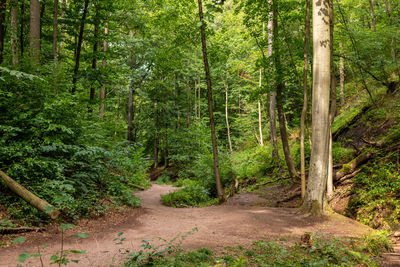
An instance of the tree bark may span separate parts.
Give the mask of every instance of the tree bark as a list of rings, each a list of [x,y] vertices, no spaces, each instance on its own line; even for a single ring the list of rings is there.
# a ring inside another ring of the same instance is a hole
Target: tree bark
[[[3,61],[4,42],[6,31],[6,16],[5,16],[7,1],[5,0],[1,0],[0,3],[0,65]]]
[[[83,36],[86,18],[89,1],[90,0],[85,0],[84,5],[83,13],[82,15],[79,33],[78,40],[76,48],[75,65],[73,75],[73,85],[71,93],[75,94],[76,89],[76,85],[78,77],[78,73],[79,69],[80,61],[81,48],[83,40]]]
[[[330,7],[328,0],[313,0],[313,45],[314,49],[313,54],[313,80],[312,103],[312,141],[310,167],[306,200],[303,207],[305,211],[309,212],[314,215],[321,215],[324,211],[325,205],[327,205],[326,196],[326,189],[328,169],[328,141],[330,124],[329,121],[329,108],[331,69],[330,36],[330,26],[328,22],[330,21]]]
[[[40,4],[38,0],[31,0],[30,3],[30,46],[31,62],[34,64],[38,65],[40,62]]]
[[[18,56],[18,32],[17,34],[18,26],[18,1],[16,0],[12,0],[11,3],[11,41],[12,59],[12,63],[14,67],[17,66],[19,61]]]
[[[373,31],[376,32],[375,16],[374,11],[374,7],[373,0],[369,0],[370,9],[371,21]]]
[[[301,165],[301,195],[303,200],[304,200],[306,192],[305,157],[305,122],[307,114],[308,100],[308,53],[309,49],[310,29],[310,10],[311,0],[306,0],[305,28],[304,56],[303,79],[303,106],[301,115],[300,128],[300,143]]]
[[[103,76],[103,83],[101,88],[100,89],[100,102],[99,115],[99,119],[102,120],[104,115],[104,106],[106,95],[106,90],[104,82],[104,73]],[[103,51],[104,53],[103,57],[102,64],[103,71],[105,71],[106,65],[106,55],[108,48],[108,44],[106,40],[104,40],[103,43]],[[108,27],[108,23],[107,22],[104,32],[106,37],[108,35],[108,31],[109,31]]]
[[[345,103],[344,98],[345,76],[344,58],[340,57],[339,65],[340,79],[340,106],[342,109]],[[339,43],[340,51],[342,54],[343,52],[343,46],[342,42]]]
[[[96,10],[95,20],[94,25],[94,36],[93,51],[92,66],[92,70],[94,74],[97,68],[97,62],[98,44],[98,30],[99,26],[98,15],[98,11]],[[92,85],[90,89],[90,101],[93,102],[95,98],[95,87]]]
[[[230,151],[232,152],[232,144],[231,140],[230,131],[228,108],[228,85],[226,81],[224,81],[225,89],[225,113],[226,123],[227,131],[228,143]]]
[[[56,209],[50,204],[44,200],[41,199],[29,191],[24,187],[11,178],[3,172],[0,169],[0,175],[1,181],[3,181],[8,188],[19,196],[27,202],[32,206],[41,211],[49,216],[53,219],[57,219],[60,213],[60,211]]]
[[[292,179],[298,178],[298,174],[295,169],[291,155],[290,150],[286,128],[286,122],[284,114],[283,105],[283,98],[282,94],[283,86],[281,71],[280,53],[279,53],[277,44],[278,42],[278,23],[277,16],[278,8],[276,0],[273,4],[273,22],[274,54],[273,58],[274,60],[276,82],[275,80],[276,88],[276,97],[278,114],[279,126],[281,138],[285,159],[288,169],[290,175]]]
[[[158,129],[158,101],[156,100],[154,104],[155,108],[154,121],[155,126],[154,135],[154,148],[153,146],[154,152],[154,162],[153,166],[155,169],[158,168],[158,162],[159,150]]]
[[[215,126],[213,114],[213,103],[212,94],[211,79],[208,60],[207,53],[206,39],[205,32],[205,22],[203,18],[202,0],[198,0],[199,17],[201,24],[200,31],[201,29],[201,38],[203,58],[206,77],[207,85],[207,94],[208,104],[209,116],[211,131],[212,145],[214,160],[214,171],[216,182],[216,187],[218,196],[220,203],[225,202],[225,196],[221,181],[219,169],[219,164],[217,143],[215,130]]]
[[[260,141],[260,145],[262,146],[264,145],[263,140],[262,125],[262,121],[261,104],[259,99],[258,101],[258,117],[259,129]],[[262,86],[262,69],[260,69],[259,84],[260,90]]]
[[[57,66],[58,57],[57,50],[58,32],[58,4],[59,0],[54,0],[53,15],[53,38],[52,49],[54,61],[54,62]]]
[[[272,89],[271,89],[269,103],[270,126],[271,137],[272,157],[273,159],[277,160],[279,156],[278,155],[277,139],[276,120],[276,91]],[[268,35],[268,57],[271,57],[273,52],[273,38],[274,38],[273,34],[274,30],[273,19],[274,15],[272,9],[273,8],[270,8],[271,11],[269,12],[268,17],[268,23],[267,27]],[[273,4],[273,0],[268,0],[268,2],[269,6],[272,7],[274,3]]]

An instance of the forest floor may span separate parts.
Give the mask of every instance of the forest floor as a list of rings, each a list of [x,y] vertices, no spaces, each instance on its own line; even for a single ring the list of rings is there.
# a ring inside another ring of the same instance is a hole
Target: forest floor
[[[131,251],[139,251],[143,240],[154,240],[155,245],[164,244],[181,234],[184,235],[194,228],[199,229],[186,237],[182,244],[182,248],[193,249],[205,247],[221,252],[226,246],[235,246],[239,244],[249,246],[256,240],[265,240],[274,241],[283,239],[295,242],[300,240],[300,236],[307,232],[320,232],[328,236],[357,237],[369,233],[372,229],[357,222],[340,215],[332,215],[323,219],[316,219],[299,214],[298,210],[290,208],[272,208],[259,205],[266,200],[252,193],[236,195],[223,205],[200,208],[174,208],[163,206],[160,201],[160,195],[177,189],[171,186],[154,184],[150,189],[136,194],[142,199],[142,208],[123,213],[122,216],[106,216],[95,224],[89,222],[65,233],[64,249],[85,250],[86,254],[69,256],[69,259],[77,259],[81,261],[73,266],[102,266],[117,265],[124,257],[123,252],[127,249]],[[25,250],[32,253],[37,253],[40,246],[44,244],[49,245],[41,251],[44,266],[49,266],[50,258],[60,247],[61,233],[54,230],[41,233],[28,234],[28,238],[25,243],[7,248],[0,249],[0,266],[16,266],[18,257]],[[40,259],[30,259],[25,262],[26,266],[41,266]],[[73,233],[88,232],[89,236],[85,239],[74,237]],[[124,233],[118,238],[127,238],[120,244],[114,240],[120,232]],[[179,243],[180,237],[175,241]]]

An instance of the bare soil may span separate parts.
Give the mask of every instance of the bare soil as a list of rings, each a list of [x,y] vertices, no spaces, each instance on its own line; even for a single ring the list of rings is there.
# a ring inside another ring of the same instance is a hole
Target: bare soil
[[[329,236],[336,236],[357,237],[374,230],[366,226],[340,215],[331,215],[323,219],[317,219],[299,214],[298,210],[293,208],[276,208],[260,206],[258,204],[269,200],[250,193],[235,196],[223,205],[200,208],[174,208],[163,206],[160,202],[160,194],[164,194],[177,189],[171,186],[154,184],[150,189],[137,194],[142,200],[142,208],[133,210],[115,218],[101,219],[97,223],[87,222],[91,227],[80,226],[81,228],[73,229],[74,233],[80,232],[84,230],[89,232],[88,238],[84,239],[73,237],[72,232],[65,233],[64,249],[84,250],[87,254],[69,257],[72,259],[80,259],[79,263],[72,266],[103,266],[118,265],[124,257],[122,253],[126,251],[139,251],[143,240],[153,240],[157,244],[166,243],[159,238],[169,241],[180,234],[187,233],[197,226],[198,230],[193,235],[187,236],[182,244],[183,248],[194,249],[205,247],[221,251],[227,246],[235,246],[239,244],[249,246],[256,240],[278,240],[284,237],[288,240],[299,241],[301,235],[307,232],[315,232],[320,231]],[[50,256],[60,249],[61,232],[53,230],[49,232],[33,234],[32,239],[21,245],[0,249],[0,266],[14,266],[18,264],[17,259],[19,254],[26,250],[36,254],[39,246],[47,243],[48,247],[41,250],[44,266],[49,266]],[[41,266],[40,259],[30,259],[23,265],[30,266]],[[126,238],[122,245],[116,245],[117,241],[113,241],[120,232],[124,232],[121,238]]]

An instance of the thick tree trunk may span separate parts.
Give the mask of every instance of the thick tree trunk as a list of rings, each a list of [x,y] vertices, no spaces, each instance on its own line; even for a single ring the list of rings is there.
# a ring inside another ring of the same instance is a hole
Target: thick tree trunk
[[[305,28],[304,56],[303,79],[303,106],[301,115],[300,128],[300,143],[301,165],[301,195],[303,200],[304,200],[306,192],[305,157],[305,122],[307,114],[308,100],[308,82],[307,84],[308,76],[308,53],[309,49],[310,29],[310,10],[311,0],[306,0]]]
[[[34,64],[38,65],[40,62],[40,5],[39,0],[31,0],[30,3],[30,48],[31,60],[32,64]]]
[[[230,131],[229,119],[228,106],[228,85],[226,81],[224,81],[225,89],[225,115],[227,131],[228,143],[230,151],[232,152],[232,145]]]
[[[101,86],[100,91],[100,102],[99,115],[99,119],[102,120],[104,115],[104,106],[106,95],[106,90],[105,85],[103,80],[102,88]],[[108,44],[106,40],[104,40],[103,43],[103,49],[104,55],[102,63],[103,71],[106,67],[106,55],[108,48]],[[106,37],[108,34],[108,23],[107,23],[104,32]],[[103,75],[102,74],[104,80],[104,74]]]
[[[4,182],[4,183],[8,188],[19,196],[27,202],[32,206],[41,211],[49,216],[53,219],[57,219],[60,213],[60,212],[47,202],[46,201],[39,198],[24,187],[12,179],[10,177],[0,170],[0,180]]]
[[[214,171],[216,182],[216,187],[218,196],[220,203],[225,202],[225,196],[221,181],[219,169],[219,164],[217,143],[215,130],[215,126],[213,114],[213,103],[212,94],[211,79],[208,60],[207,54],[207,50],[205,32],[205,22],[203,19],[202,0],[198,0],[199,16],[201,24],[200,31],[201,29],[201,37],[203,57],[205,71],[207,84],[207,90],[208,106],[210,123],[211,131],[212,144],[214,160]]]
[[[79,33],[78,40],[76,48],[75,65],[73,75],[73,85],[71,93],[75,94],[76,89],[76,85],[78,77],[78,73],[79,69],[80,61],[81,48],[83,40],[83,36],[86,18],[89,1],[90,0],[85,0],[84,5],[83,13],[82,15]]]
[[[298,178],[298,174],[295,169],[293,161],[291,156],[287,133],[286,128],[286,122],[284,114],[283,105],[283,95],[282,97],[283,84],[281,72],[281,68],[280,55],[277,45],[278,37],[278,23],[277,16],[278,8],[276,0],[273,4],[273,21],[274,55],[273,57],[274,61],[276,82],[275,80],[276,88],[276,97],[278,114],[279,126],[281,138],[285,159],[288,169],[290,175],[292,179]]]
[[[314,49],[313,54],[313,80],[312,103],[312,142],[310,168],[306,200],[304,203],[304,210],[314,215],[318,215],[322,214],[327,203],[326,198],[326,189],[328,170],[328,163],[329,159],[328,155],[329,135],[330,124],[329,117],[329,108],[331,69],[330,32],[330,16],[330,6],[328,0],[313,0],[313,45]]]
[[[12,0],[11,3],[11,41],[12,59],[12,63],[14,67],[17,66],[19,61],[18,56],[18,32],[17,34],[18,28],[18,1],[16,0]]]
[[[278,158],[277,136],[276,123],[276,91],[272,90],[271,90],[270,94],[269,105],[270,125],[271,139],[272,155],[273,159],[277,160]],[[274,17],[273,13],[272,8],[270,8],[271,11],[269,12],[268,17],[268,24],[267,28],[268,34],[268,57],[271,57],[273,52],[273,30],[274,32],[273,25],[273,17]],[[272,0],[268,0],[268,3],[270,7],[274,4]]]

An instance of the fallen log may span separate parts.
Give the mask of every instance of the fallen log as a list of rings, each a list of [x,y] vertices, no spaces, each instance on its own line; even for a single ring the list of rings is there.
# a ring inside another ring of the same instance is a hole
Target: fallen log
[[[361,169],[359,169],[350,174],[346,175],[339,179],[340,180],[335,181],[335,184],[341,183],[356,176],[360,171],[361,173]]]
[[[39,228],[23,227],[20,227],[16,228],[6,228],[0,229],[0,234],[4,234],[2,235],[9,234],[16,234],[30,232],[40,232],[44,230],[44,228]]]
[[[46,214],[52,219],[57,219],[60,213],[60,211],[58,210],[53,206],[44,200],[41,199],[32,193],[24,187],[11,178],[6,174],[2,171],[0,169],[0,181],[3,181],[6,186],[10,188],[9,189],[15,193],[27,202],[32,206]]]
[[[343,166],[339,171],[335,173],[334,180],[337,181],[349,174],[351,174],[355,171],[358,166],[364,163],[369,160],[372,156],[372,153],[371,153],[367,152],[369,153],[364,153],[358,156],[354,159],[348,163],[343,165]]]

